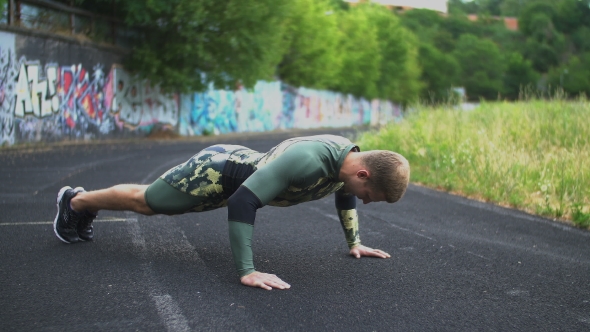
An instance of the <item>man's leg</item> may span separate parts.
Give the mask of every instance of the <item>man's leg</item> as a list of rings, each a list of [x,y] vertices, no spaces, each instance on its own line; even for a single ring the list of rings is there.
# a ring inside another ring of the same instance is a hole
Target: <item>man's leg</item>
[[[93,239],[93,228],[92,224],[99,210],[131,211],[147,215],[152,215],[156,213],[147,205],[144,195],[148,186],[146,185],[129,185],[118,185],[105,189],[95,191],[87,192],[82,188],[78,187],[74,189],[68,186],[64,187],[59,191],[57,199],[57,206],[58,210],[54,223],[54,231],[58,238],[64,242],[69,243],[75,243],[81,241],[88,241]]]
[[[81,187],[74,188],[66,187],[62,188],[58,194],[57,201],[58,212],[54,221],[54,231],[58,238],[64,242],[71,243],[93,240],[93,221],[99,210],[131,211],[145,215],[163,214],[170,215],[182,214],[191,211],[206,211],[225,206],[226,201],[220,181],[227,156],[236,147],[217,145],[203,150],[184,163],[172,168],[150,185],[138,185],[128,184],[118,185],[105,189],[87,192]],[[182,181],[182,185],[175,183],[178,179]],[[207,184],[204,189],[202,184]]]
[[[145,192],[149,185],[121,184],[123,185],[116,185],[110,188],[93,191],[79,193],[71,199],[70,204],[73,211],[82,212],[88,211],[95,214],[100,210],[127,211],[131,211],[145,215],[154,215],[155,213],[147,204],[145,200]]]
[[[150,185],[123,184],[104,189],[87,192],[81,187],[74,188],[65,187],[59,192],[57,201],[58,212],[54,222],[54,230],[59,239],[67,243],[74,243],[80,241],[88,241],[93,239],[93,222],[99,210],[124,211],[130,211],[146,215],[162,214],[171,215],[182,214],[196,207],[206,210],[223,206],[225,201],[220,193],[211,197],[192,196],[175,188],[158,177],[155,182]]]

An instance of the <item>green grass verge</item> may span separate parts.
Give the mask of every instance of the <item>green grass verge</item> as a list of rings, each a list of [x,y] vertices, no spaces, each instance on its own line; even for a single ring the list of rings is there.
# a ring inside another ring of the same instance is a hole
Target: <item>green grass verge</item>
[[[474,111],[462,111],[444,107],[437,108],[421,107],[407,114],[403,121],[383,127],[379,131],[362,134],[358,140],[362,150],[377,149],[393,150],[402,154],[410,161],[412,182],[482,200],[513,207],[544,216],[564,220],[570,220],[580,227],[590,227],[590,102],[584,98],[573,101],[559,100],[534,100],[511,103],[503,102],[483,103]]]

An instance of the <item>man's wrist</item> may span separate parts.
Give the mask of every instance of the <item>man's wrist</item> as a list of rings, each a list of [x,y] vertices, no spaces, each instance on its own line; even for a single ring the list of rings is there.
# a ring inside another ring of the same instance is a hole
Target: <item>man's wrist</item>
[[[355,243],[355,244],[349,246],[350,251],[351,250],[355,248],[360,246],[361,245],[360,241],[359,243]]]
[[[257,271],[253,269],[248,269],[248,270],[240,272],[240,280],[241,280],[255,272]]]

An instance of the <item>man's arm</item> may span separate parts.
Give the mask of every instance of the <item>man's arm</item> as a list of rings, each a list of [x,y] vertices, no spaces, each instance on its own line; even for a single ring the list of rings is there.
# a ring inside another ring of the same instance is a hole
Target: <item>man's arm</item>
[[[344,193],[341,189],[335,193],[335,204],[340,222],[344,232],[347,243],[350,249],[360,245],[359,227],[358,220],[358,215],[356,209],[356,196]]]
[[[240,276],[241,283],[248,286],[258,287],[270,290],[273,288],[286,289],[291,287],[275,275],[263,273],[255,271],[253,262],[252,241],[256,210],[263,206],[259,200],[250,190],[245,187],[241,186],[228,200],[229,238],[233,257],[236,268]]]
[[[256,210],[267,204],[281,192],[286,189],[295,178],[304,175],[312,174],[317,171],[312,165],[313,155],[308,149],[289,149],[272,162],[254,172],[236,191],[228,200],[228,215],[230,242],[233,256],[242,284],[268,289],[277,288],[283,289],[291,287],[275,275],[263,273],[256,271],[253,263],[252,240]]]
[[[347,243],[349,247],[351,255],[357,258],[363,256],[383,258],[389,258],[390,254],[378,249],[374,249],[361,245],[359,231],[358,214],[356,210],[356,197],[353,195],[344,193],[341,189],[335,193],[335,203],[341,225],[344,231]]]

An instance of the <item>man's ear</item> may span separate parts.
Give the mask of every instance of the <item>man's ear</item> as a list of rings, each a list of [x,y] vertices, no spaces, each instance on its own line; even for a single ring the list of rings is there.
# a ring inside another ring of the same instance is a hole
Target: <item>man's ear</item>
[[[369,172],[367,170],[363,169],[357,171],[356,176],[361,179],[368,179],[369,177]]]

